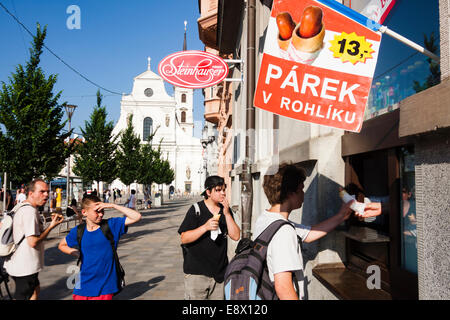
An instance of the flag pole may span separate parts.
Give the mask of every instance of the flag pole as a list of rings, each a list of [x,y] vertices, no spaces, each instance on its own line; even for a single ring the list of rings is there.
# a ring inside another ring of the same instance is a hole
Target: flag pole
[[[440,63],[440,59],[439,56],[438,56],[426,49],[412,41],[389,29],[385,26],[381,26],[379,29],[380,33],[386,34],[398,40],[403,43],[420,52],[439,63]]]

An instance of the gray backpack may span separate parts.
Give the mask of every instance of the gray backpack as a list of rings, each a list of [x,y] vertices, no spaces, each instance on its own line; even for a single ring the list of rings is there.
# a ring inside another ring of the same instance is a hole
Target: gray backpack
[[[6,260],[10,258],[25,238],[25,234],[18,243],[15,243],[13,237],[13,220],[14,216],[19,209],[27,205],[31,205],[32,204],[22,202],[18,204],[9,212],[5,212],[3,218],[1,222],[0,231],[0,257],[2,257]]]
[[[277,220],[272,223],[253,241],[244,238],[239,243],[236,250],[236,254],[228,265],[226,270],[224,283],[225,295],[225,300],[278,300],[274,285],[270,279],[266,259],[268,246],[272,238],[281,227],[287,224],[295,228],[292,224],[285,220]],[[293,273],[296,287],[298,292],[298,284]]]

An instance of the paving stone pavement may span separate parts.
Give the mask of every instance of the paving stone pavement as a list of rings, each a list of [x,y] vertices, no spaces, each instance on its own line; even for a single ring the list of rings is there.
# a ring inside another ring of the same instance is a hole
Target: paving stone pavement
[[[141,210],[142,218],[138,223],[129,226],[128,233],[121,237],[118,248],[118,254],[125,273],[126,286],[121,293],[113,298],[119,300],[184,300],[184,280],[182,268],[183,261],[179,235],[177,231],[190,205],[199,199],[181,199],[168,201],[161,207],[147,210]],[[67,281],[75,275],[70,268],[76,265],[76,259],[59,251],[57,247],[60,239],[66,236],[67,232],[58,233],[56,228],[51,233],[45,244],[45,266],[39,275],[41,287],[40,300],[72,300],[72,290],[68,288]],[[120,212],[113,210],[108,210],[105,218],[123,216]],[[11,280],[9,286],[14,293],[14,281]]]

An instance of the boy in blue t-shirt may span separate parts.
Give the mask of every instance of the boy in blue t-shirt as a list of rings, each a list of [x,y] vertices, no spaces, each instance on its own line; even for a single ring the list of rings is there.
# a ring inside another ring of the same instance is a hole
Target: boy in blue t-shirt
[[[114,261],[114,257],[110,242],[104,235],[100,228],[100,225],[103,219],[105,208],[113,208],[123,213],[125,217],[112,218],[108,219],[109,227],[114,237],[116,249],[121,236],[126,233],[129,225],[135,223],[141,219],[141,214],[133,209],[117,205],[113,203],[103,203],[96,195],[86,195],[82,201],[82,213],[86,220],[86,228],[81,241],[81,250],[82,260],[80,276],[80,282],[73,291],[73,300],[111,300],[114,293],[118,292],[116,268]],[[66,237],[62,239],[58,247],[62,252],[68,254],[79,257],[80,251],[74,247],[78,247],[77,234],[77,227],[74,227]]]

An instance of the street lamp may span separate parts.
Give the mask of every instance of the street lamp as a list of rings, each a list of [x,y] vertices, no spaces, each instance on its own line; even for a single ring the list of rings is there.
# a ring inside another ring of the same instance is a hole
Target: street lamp
[[[67,207],[69,206],[69,202],[70,190],[69,191],[70,186],[69,182],[70,178],[70,166],[71,154],[69,154],[67,166],[67,171],[66,190],[66,201]],[[74,112],[77,107],[76,105],[66,105],[64,106],[68,117],[68,130],[70,133],[71,127],[71,119]],[[69,144],[70,144],[71,133],[70,135],[69,133]]]

